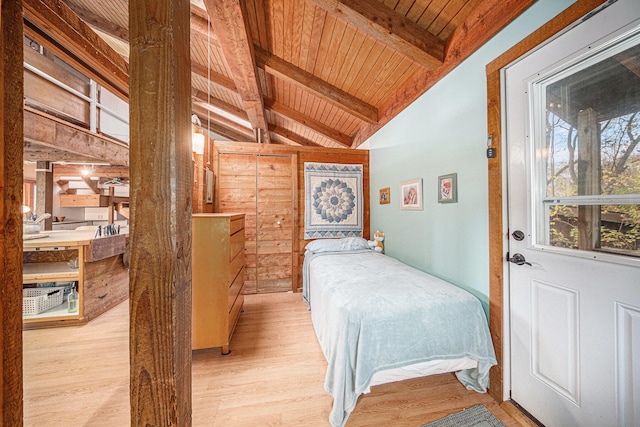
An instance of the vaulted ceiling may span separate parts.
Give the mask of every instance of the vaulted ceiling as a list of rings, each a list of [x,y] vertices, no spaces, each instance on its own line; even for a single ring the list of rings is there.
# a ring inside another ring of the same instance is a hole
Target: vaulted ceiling
[[[355,148],[361,144],[530,5],[533,1],[505,0],[191,0],[191,44],[193,113],[198,116],[201,127],[230,140],[328,147]],[[61,0],[127,62],[129,54],[128,0]]]

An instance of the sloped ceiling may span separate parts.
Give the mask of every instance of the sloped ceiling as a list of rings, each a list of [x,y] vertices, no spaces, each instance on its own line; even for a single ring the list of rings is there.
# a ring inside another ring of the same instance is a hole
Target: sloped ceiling
[[[193,113],[198,116],[202,127],[229,140],[327,147],[356,148],[530,5],[532,0],[191,0],[191,44]],[[66,5],[124,59],[128,62],[128,0],[62,0]],[[55,0],[40,0],[49,4]]]

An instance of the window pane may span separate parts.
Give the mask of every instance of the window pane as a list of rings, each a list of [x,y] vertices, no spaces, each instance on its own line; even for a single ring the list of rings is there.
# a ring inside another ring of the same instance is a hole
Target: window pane
[[[595,52],[592,57],[574,64],[571,68],[555,71],[544,77],[533,86],[540,88],[532,92],[542,99],[534,103],[538,106],[537,145],[541,154],[538,160],[540,191],[537,200],[541,208],[538,223],[538,244],[575,249],[609,251],[639,257],[640,229],[640,204],[635,204],[640,198],[640,43],[637,35],[605,51]]]
[[[581,247],[582,241],[588,238],[583,235],[593,229],[596,243],[591,250],[598,250],[634,256],[640,256],[640,205],[555,205],[548,208],[549,238],[548,245],[556,247],[575,249],[590,249]],[[586,217],[592,214],[600,218],[593,228],[588,227]]]
[[[563,196],[609,194],[631,194],[640,193],[640,45],[637,45],[546,86],[546,150],[546,172],[547,181],[546,196]]]

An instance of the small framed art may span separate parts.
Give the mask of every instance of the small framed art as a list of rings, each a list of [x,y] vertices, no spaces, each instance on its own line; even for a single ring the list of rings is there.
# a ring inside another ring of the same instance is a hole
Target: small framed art
[[[415,179],[410,181],[400,182],[400,192],[401,204],[400,208],[403,210],[422,210],[423,206],[422,199],[422,179]]]
[[[438,203],[457,203],[457,176],[456,172],[451,174],[443,175],[438,177]]]
[[[390,202],[390,188],[388,187],[379,190],[379,204],[389,204]]]

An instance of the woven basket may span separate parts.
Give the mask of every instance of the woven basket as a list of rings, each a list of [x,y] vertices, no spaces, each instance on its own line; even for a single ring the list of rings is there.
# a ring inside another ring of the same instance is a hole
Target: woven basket
[[[34,315],[39,314],[62,304],[63,302],[63,296],[65,287],[46,287],[42,288],[27,288],[23,289],[23,315]]]

